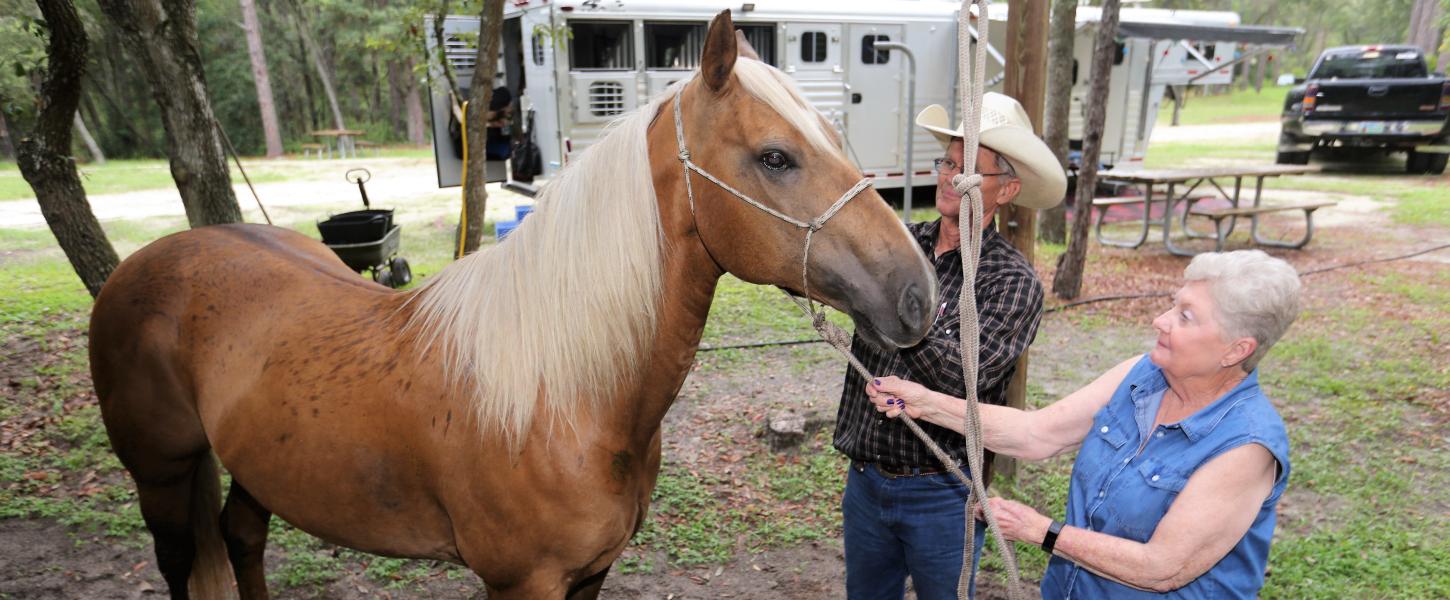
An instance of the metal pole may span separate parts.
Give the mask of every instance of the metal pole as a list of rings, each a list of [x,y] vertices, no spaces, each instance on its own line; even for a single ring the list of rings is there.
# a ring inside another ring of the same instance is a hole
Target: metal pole
[[[896,42],[876,42],[875,47],[879,49],[899,50],[908,58],[908,98],[906,110],[902,110],[904,126],[903,130],[906,147],[903,199],[903,222],[910,224],[912,205],[914,165],[914,132],[912,128],[912,118],[915,107],[916,85],[916,64],[914,55],[909,47],[902,43]]]

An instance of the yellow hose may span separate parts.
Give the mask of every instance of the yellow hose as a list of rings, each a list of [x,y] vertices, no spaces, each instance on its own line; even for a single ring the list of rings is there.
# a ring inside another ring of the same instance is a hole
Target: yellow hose
[[[458,245],[455,256],[455,260],[462,258],[465,253],[467,229],[467,188],[468,153],[467,117],[468,101],[462,102],[460,127],[462,132],[462,158],[463,164],[461,180],[462,197],[459,228]]]

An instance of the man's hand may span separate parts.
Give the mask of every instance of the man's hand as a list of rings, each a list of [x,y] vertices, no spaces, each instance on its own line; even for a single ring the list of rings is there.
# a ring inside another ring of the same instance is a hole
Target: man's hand
[[[1013,541],[1020,541],[1036,545],[1040,545],[1044,539],[1052,520],[1027,505],[998,497],[989,497],[988,501],[1004,538]],[[977,519],[985,521],[984,508],[980,503],[977,507]]]

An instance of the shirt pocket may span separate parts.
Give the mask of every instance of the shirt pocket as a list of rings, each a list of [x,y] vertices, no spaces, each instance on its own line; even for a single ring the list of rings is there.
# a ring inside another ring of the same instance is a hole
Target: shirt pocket
[[[1143,459],[1136,469],[1125,472],[1120,479],[1120,487],[1113,494],[1110,511],[1113,517],[1108,532],[1141,542],[1148,541],[1179,493],[1186,484],[1189,475],[1153,459]]]
[[[1128,431],[1121,421],[1116,418],[1111,414],[1104,411],[1098,415],[1093,424],[1093,429],[1090,434],[1105,443],[1114,450],[1120,450],[1128,440]]]

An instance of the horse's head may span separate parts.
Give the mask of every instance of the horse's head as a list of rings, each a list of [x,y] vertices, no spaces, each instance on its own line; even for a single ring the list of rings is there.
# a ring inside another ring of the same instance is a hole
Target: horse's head
[[[810,107],[783,73],[756,60],[740,57],[728,10],[715,17],[707,34],[699,76],[682,88],[680,107],[684,138],[691,162],[749,198],[789,219],[773,215],[696,173],[691,173],[695,219],[703,245],[719,265],[747,282],[779,286],[797,294],[806,294],[851,316],[859,334],[878,345],[906,347],[921,341],[931,324],[937,293],[935,274],[914,239],[879,194],[868,186],[847,202],[810,237],[807,284],[802,275],[807,230],[799,225],[820,219],[864,177],[842,150],[839,138],[821,114]],[[661,112],[659,123],[674,127],[673,108],[668,102]]]

